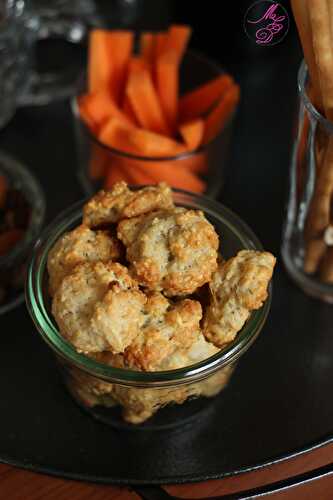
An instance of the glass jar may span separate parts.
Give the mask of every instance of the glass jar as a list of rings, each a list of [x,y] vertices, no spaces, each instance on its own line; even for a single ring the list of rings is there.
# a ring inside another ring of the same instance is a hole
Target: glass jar
[[[50,311],[50,298],[48,294],[47,261],[49,251],[57,240],[67,231],[80,224],[83,201],[61,214],[43,234],[36,244],[33,256],[29,267],[26,288],[26,300],[29,311],[39,333],[56,355],[65,385],[75,400],[82,407],[96,418],[112,425],[123,426],[119,411],[119,404],[123,411],[123,419],[131,424],[137,424],[149,419],[145,425],[163,427],[177,424],[193,416],[205,404],[203,398],[196,402],[190,401],[183,405],[186,400],[200,396],[208,398],[216,395],[225,387],[238,359],[252,344],[263,327],[270,307],[271,289],[267,300],[261,309],[253,312],[244,327],[230,344],[213,356],[196,364],[175,370],[156,372],[135,371],[104,364],[77,352],[60,334]],[[262,250],[261,244],[249,228],[234,214],[222,205],[207,198],[178,190],[173,190],[175,204],[188,208],[202,210],[213,225],[223,241],[223,256],[228,259],[242,249]],[[179,403],[169,408],[165,408],[152,417],[158,409],[170,403]]]
[[[333,304],[333,202],[333,124],[326,119],[315,107],[311,101],[311,84],[305,62],[299,68],[298,79],[299,105],[297,130],[296,130],[291,162],[289,184],[289,193],[282,242],[282,255],[287,271],[296,283],[308,294]]]
[[[45,202],[43,190],[33,175],[19,162],[3,152],[0,152],[0,175],[4,176],[11,188],[21,193],[30,208],[29,221],[23,237],[8,253],[0,256],[0,315],[12,309],[20,304],[24,299],[24,295],[23,291],[25,278],[26,266],[32,247],[39,235],[45,218]]]
[[[174,157],[148,157],[136,156],[104,145],[92,134],[80,116],[78,107],[77,98],[73,98],[71,102],[76,141],[78,172],[79,181],[86,193],[89,197],[104,186],[108,189],[112,186],[103,184],[103,173],[115,165],[120,171],[124,170],[127,177],[114,179],[115,181],[124,180],[134,185],[138,184],[135,173],[143,167],[145,172],[149,172],[147,167],[153,171],[159,168],[162,173],[166,168],[169,172],[168,179],[173,178],[173,187],[181,187],[176,181],[182,166],[199,175],[206,184],[205,194],[213,197],[217,197],[223,186],[226,174],[235,111],[223,128],[215,138],[205,145],[200,147],[193,151],[184,153]],[[214,78],[222,75],[226,72],[215,62],[196,52],[188,51],[185,55],[180,68],[180,90],[181,94],[193,89]],[[85,87],[84,82],[81,87],[83,94]],[[171,177],[170,172],[175,172]],[[151,183],[155,182],[153,177]]]

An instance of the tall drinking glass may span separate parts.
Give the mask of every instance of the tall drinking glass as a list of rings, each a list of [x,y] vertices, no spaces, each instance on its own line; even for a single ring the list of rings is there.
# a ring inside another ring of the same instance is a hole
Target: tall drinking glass
[[[282,255],[287,270],[296,283],[307,293],[328,302],[333,303],[333,123],[329,122],[315,107],[311,98],[311,84],[306,66],[303,61],[298,76],[299,108],[297,130],[296,130],[290,170],[289,193],[282,243]]]

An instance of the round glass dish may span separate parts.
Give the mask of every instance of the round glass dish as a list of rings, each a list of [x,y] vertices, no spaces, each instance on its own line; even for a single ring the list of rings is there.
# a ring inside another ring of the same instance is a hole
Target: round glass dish
[[[45,216],[45,201],[43,191],[37,180],[21,163],[0,151],[0,174],[6,178],[12,188],[21,192],[28,203],[31,210],[29,224],[22,239],[14,246],[12,250],[4,255],[0,256],[0,287],[7,290],[4,300],[0,304],[0,315],[10,310],[20,304],[24,299],[24,293],[23,293],[26,265],[30,251],[35,241],[39,235]]]
[[[225,387],[237,360],[252,344],[263,327],[269,311],[271,299],[271,288],[267,300],[261,309],[253,312],[244,327],[233,342],[213,356],[203,361],[181,369],[159,372],[141,372],[108,366],[77,352],[60,334],[50,311],[50,299],[48,294],[47,261],[49,251],[62,234],[78,225],[81,219],[83,202],[79,202],[60,215],[44,232],[36,244],[27,274],[26,293],[27,308],[41,336],[53,351],[59,362],[65,384],[76,401],[93,416],[113,425],[124,426],[112,395],[113,390],[117,393],[117,401],[124,409],[124,419],[132,423],[141,423],[154,414],[157,409],[171,403],[181,403],[195,396],[214,396]],[[202,210],[213,225],[221,238],[223,256],[228,259],[242,249],[263,250],[260,242],[244,222],[224,206],[210,199],[179,190],[173,190],[174,202],[178,205],[188,208]],[[200,409],[205,398],[200,398],[200,402],[189,402],[183,405],[174,405],[170,408],[164,408],[142,426],[161,427],[173,425],[193,417],[194,413]]]
[[[135,173],[142,168],[146,174],[159,168],[162,173],[165,168],[174,172],[175,183],[177,178],[177,170],[183,166],[198,174],[206,184],[205,194],[213,198],[217,197],[223,186],[226,175],[230,148],[230,143],[235,113],[230,118],[217,136],[207,144],[187,153],[183,153],[174,157],[146,157],[133,155],[104,145],[93,135],[80,117],[77,101],[77,96],[71,102],[75,134],[78,163],[78,177],[81,185],[86,195],[90,196],[103,187],[103,172],[107,169],[111,172],[113,165],[124,171],[128,178],[124,178],[128,183],[137,184]],[[183,59],[180,69],[180,90],[181,94],[193,89],[212,79],[225,74],[224,69],[218,64],[205,56],[193,51],[187,51]],[[85,85],[82,77],[81,93],[85,92]],[[153,177],[151,183],[156,182]]]

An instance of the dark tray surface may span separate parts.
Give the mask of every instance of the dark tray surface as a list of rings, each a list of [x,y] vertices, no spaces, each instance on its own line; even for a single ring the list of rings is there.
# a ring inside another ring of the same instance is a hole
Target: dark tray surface
[[[193,423],[166,431],[117,431],[93,420],[78,408],[63,389],[51,354],[36,332],[24,307],[0,317],[2,341],[0,356],[0,416],[0,460],[39,471],[87,480],[124,483],[157,483],[195,481],[218,477],[255,468],[325,442],[333,438],[333,404],[331,396],[333,337],[331,333],[332,308],[307,297],[289,281],[280,262],[274,282],[272,310],[262,335],[241,361],[227,390]],[[267,248],[278,254],[284,210],[284,200],[295,106],[296,74],[299,52],[286,49],[280,61],[267,58],[259,61],[261,72],[247,65],[233,68],[241,82],[243,99],[236,125],[229,179],[221,199],[249,223]],[[21,110],[9,126],[0,133],[0,147],[26,162],[39,178],[46,191],[49,220],[65,207],[82,196],[76,178],[75,154],[71,120],[68,103],[57,103],[46,108]]]

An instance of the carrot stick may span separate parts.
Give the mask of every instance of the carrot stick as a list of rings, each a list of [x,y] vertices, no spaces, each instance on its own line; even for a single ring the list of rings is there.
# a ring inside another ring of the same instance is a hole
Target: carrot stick
[[[130,183],[131,182],[128,176],[126,171],[122,168],[121,164],[117,161],[116,160],[112,166],[107,167],[106,174],[103,186],[106,189],[111,189],[114,184],[121,181],[126,181],[124,182]]]
[[[200,116],[209,111],[209,110],[224,94],[234,83],[232,77],[228,75],[222,75],[212,80],[211,80],[204,84],[180,97],[179,102],[179,116],[181,121],[188,121]]]
[[[116,118],[111,118],[102,126],[98,136],[99,140],[105,145],[118,150],[129,153],[136,154],[136,149],[133,145],[130,139],[130,128],[123,125],[123,123]]]
[[[187,169],[181,166],[180,162],[171,161],[171,162],[166,161],[160,162],[140,162],[137,166],[137,168],[144,172],[148,176],[152,177],[156,183],[163,181],[168,183],[170,186],[195,192],[201,193],[205,190],[206,184],[198,176]]]
[[[128,66],[128,76],[133,72],[146,69],[150,68],[146,60],[141,56],[132,56],[129,61]]]
[[[196,192],[203,192],[206,186],[204,182],[196,176],[196,174],[190,170],[190,164],[194,165],[193,161],[198,160],[199,155],[180,160],[168,161],[152,161],[140,160],[129,158],[118,158],[113,161],[111,165],[106,168],[106,177],[104,187],[108,189],[116,182],[123,180],[129,183],[138,184],[154,184],[163,181],[167,182],[172,186]],[[201,167],[204,163],[205,159],[203,155],[200,157]]]
[[[123,111],[129,119],[130,120],[137,125],[137,122],[136,117],[131,104],[129,100],[128,96],[125,95],[124,101],[123,104]]]
[[[148,184],[152,184],[156,183],[156,181],[151,173],[149,166],[150,161],[145,168],[145,161],[143,161],[132,159],[123,158],[122,160],[123,166],[123,170],[125,170],[130,183],[132,184],[141,185]],[[140,169],[140,165],[143,167]]]
[[[170,50],[165,52],[157,59],[155,71],[156,83],[157,90],[160,100],[161,106],[170,128],[174,132],[177,124],[178,104],[179,82],[179,60],[178,55],[175,50]]]
[[[163,52],[164,50],[167,39],[167,35],[168,36],[166,32],[162,32],[155,35],[154,36],[154,59],[157,60]]]
[[[150,73],[145,69],[133,71],[129,76],[126,92],[138,121],[142,128],[166,135],[171,134],[165,118],[156,92],[152,80]]]
[[[167,137],[139,128],[127,127],[115,118],[111,118],[102,127],[99,134],[99,139],[103,144],[128,153],[144,157],[169,157],[176,156],[182,153],[186,152],[186,148],[181,144]]]
[[[124,94],[123,105],[123,111],[133,123],[138,124],[135,114],[127,93],[127,85],[130,80],[130,76],[132,72],[139,70],[146,69],[147,67],[147,61],[141,56],[132,56],[129,61],[127,71],[127,81]]]
[[[186,123],[182,124],[179,128],[180,133],[185,143],[190,150],[194,150],[198,148],[202,141],[204,132],[204,123],[203,119],[198,118],[198,119],[193,120]]]
[[[154,53],[154,43],[155,45],[154,37],[153,33],[142,33],[140,39],[140,52],[145,61],[149,63],[153,63]]]
[[[202,153],[196,153],[189,156],[181,159],[181,163],[182,167],[189,170],[190,172],[195,173],[202,174],[207,173],[208,169],[208,161],[207,156],[205,152],[200,152]],[[179,161],[176,162],[179,163]]]
[[[7,181],[5,177],[6,176],[0,175],[0,209],[4,207],[6,200],[7,193],[8,187]]]
[[[181,144],[170,138],[142,129],[136,128],[138,129],[131,130],[129,134],[131,143],[137,154],[147,157],[169,157],[176,156],[182,153],[186,152],[186,148]]]
[[[88,72],[88,86],[89,92],[95,92],[109,88],[114,69],[112,61],[110,56],[109,45],[110,32],[98,29],[90,31],[89,40]]]
[[[108,153],[99,146],[99,145],[92,143],[92,146],[90,158],[88,170],[89,178],[93,180],[97,180],[104,177],[109,158],[108,157]]]
[[[96,120],[91,111],[90,106],[86,106],[84,96],[80,96],[77,101],[78,105],[79,113],[82,120],[92,133],[97,134],[99,129],[99,124]]]
[[[173,25],[168,29],[166,40],[163,47],[162,51],[174,50],[178,57],[180,61],[183,56],[192,32],[190,27],[186,25]]]
[[[114,31],[110,33],[110,55],[114,68],[114,70],[111,85],[111,90],[116,102],[120,101],[125,82],[128,62],[132,53],[134,33],[130,31]]]
[[[211,111],[206,120],[204,136],[203,143],[207,143],[216,137],[218,133],[222,130],[227,120],[235,109],[237,104],[239,100],[240,92],[239,86],[235,84],[227,90],[224,96],[214,109]]]
[[[96,126],[99,129],[105,121],[111,117],[116,118],[126,126],[135,126],[126,115],[117,105],[109,93],[105,91],[96,93],[83,95],[79,97],[79,108],[83,115],[82,115],[88,123],[91,118],[94,131]]]

